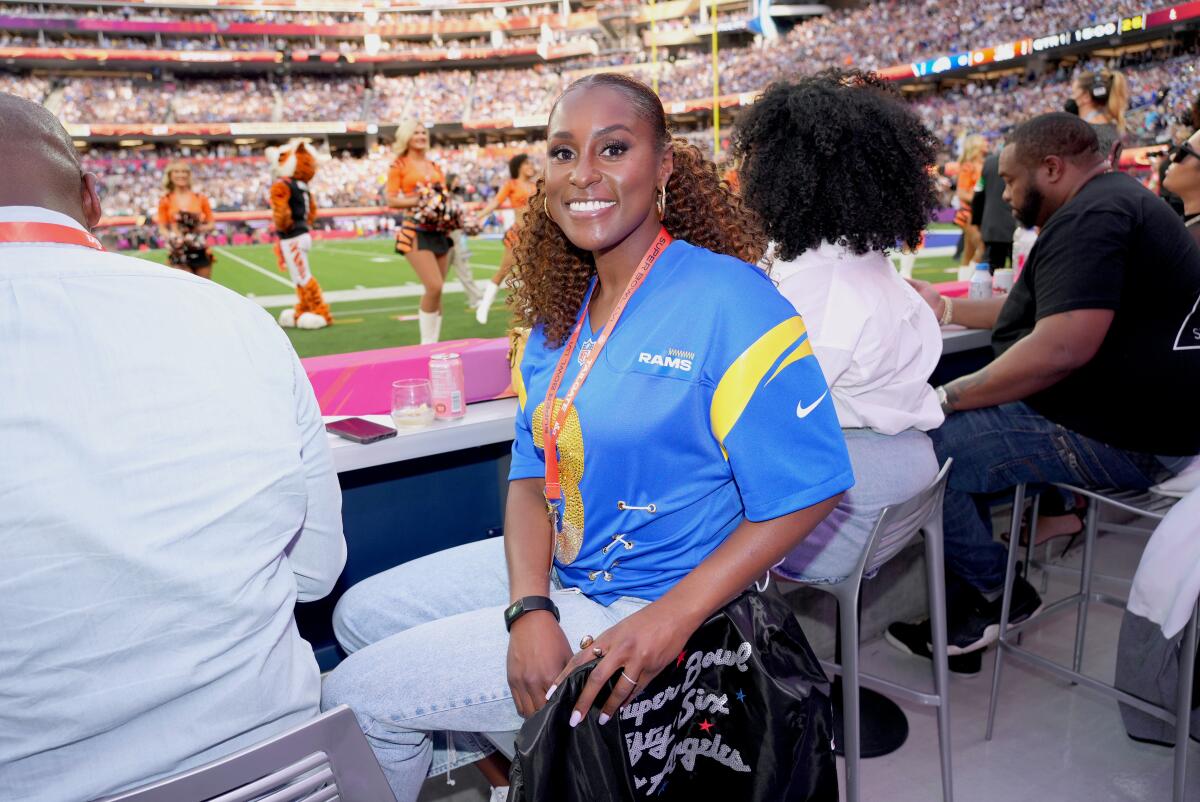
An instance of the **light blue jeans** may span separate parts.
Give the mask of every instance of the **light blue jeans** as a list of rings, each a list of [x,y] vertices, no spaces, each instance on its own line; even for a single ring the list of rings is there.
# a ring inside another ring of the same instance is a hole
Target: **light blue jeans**
[[[936,477],[939,466],[930,437],[921,431],[909,430],[893,435],[884,435],[869,429],[843,429],[856,483],[845,495],[837,507],[796,547],[776,570],[783,575],[798,581],[813,583],[833,583],[845,578],[855,568],[881,510],[887,506],[905,501],[928,487]]]
[[[342,597],[333,613],[336,638],[350,655],[323,681],[322,710],[346,703],[354,710],[399,802],[415,801],[425,779],[479,760],[495,750],[480,733],[518,730],[523,722],[513,703],[507,679],[508,637],[502,615],[510,600],[502,538],[492,538],[429,555],[359,582]],[[607,608],[574,590],[554,589],[551,596],[561,612],[561,624],[573,651],[585,635],[597,636],[649,602],[624,597]]]

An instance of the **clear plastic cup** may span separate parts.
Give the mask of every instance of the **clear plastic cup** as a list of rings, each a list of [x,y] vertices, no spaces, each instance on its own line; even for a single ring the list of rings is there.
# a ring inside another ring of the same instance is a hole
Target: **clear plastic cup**
[[[432,402],[432,389],[429,379],[401,379],[392,383],[391,415],[394,423],[398,429],[428,426],[433,423],[435,417]]]

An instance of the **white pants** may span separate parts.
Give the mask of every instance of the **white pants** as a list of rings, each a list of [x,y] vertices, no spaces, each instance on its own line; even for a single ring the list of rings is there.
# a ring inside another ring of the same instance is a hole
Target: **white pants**
[[[278,252],[294,284],[298,287],[306,285],[312,276],[309,266],[308,253],[312,246],[312,239],[311,234],[307,232],[299,236],[287,239],[281,239],[278,243]]]

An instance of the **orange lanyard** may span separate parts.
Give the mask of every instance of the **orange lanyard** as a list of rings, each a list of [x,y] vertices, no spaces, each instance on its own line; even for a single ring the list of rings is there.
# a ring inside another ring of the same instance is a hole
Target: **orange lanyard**
[[[103,251],[103,247],[99,240],[86,231],[59,224],[34,222],[0,222],[0,243],[47,243],[79,245]]]
[[[555,415],[554,402],[583,327],[589,318],[588,307],[595,285],[590,288],[584,300],[582,313],[559,359],[548,389],[543,410],[544,453],[546,466],[544,494],[547,502],[558,500],[561,496],[557,439],[576,397],[632,296],[644,281],[656,261],[673,239],[663,227],[654,242],[644,256],[612,311],[596,344],[580,357],[581,368],[565,396],[560,410]]]

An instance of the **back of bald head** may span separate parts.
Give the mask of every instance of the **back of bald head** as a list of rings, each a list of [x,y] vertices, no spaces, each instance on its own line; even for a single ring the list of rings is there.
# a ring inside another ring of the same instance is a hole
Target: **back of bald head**
[[[38,206],[63,213],[87,225],[83,198],[85,191],[80,162],[71,137],[55,117],[41,105],[9,94],[0,93],[0,159],[5,175],[0,184],[0,205],[19,205]]]
[[[1103,158],[1097,133],[1093,126],[1075,115],[1063,112],[1055,112],[1037,116],[1019,125],[1009,137],[1008,144],[1015,148],[1020,161],[1029,166],[1039,165],[1047,156],[1055,156],[1083,167],[1091,167]]]

